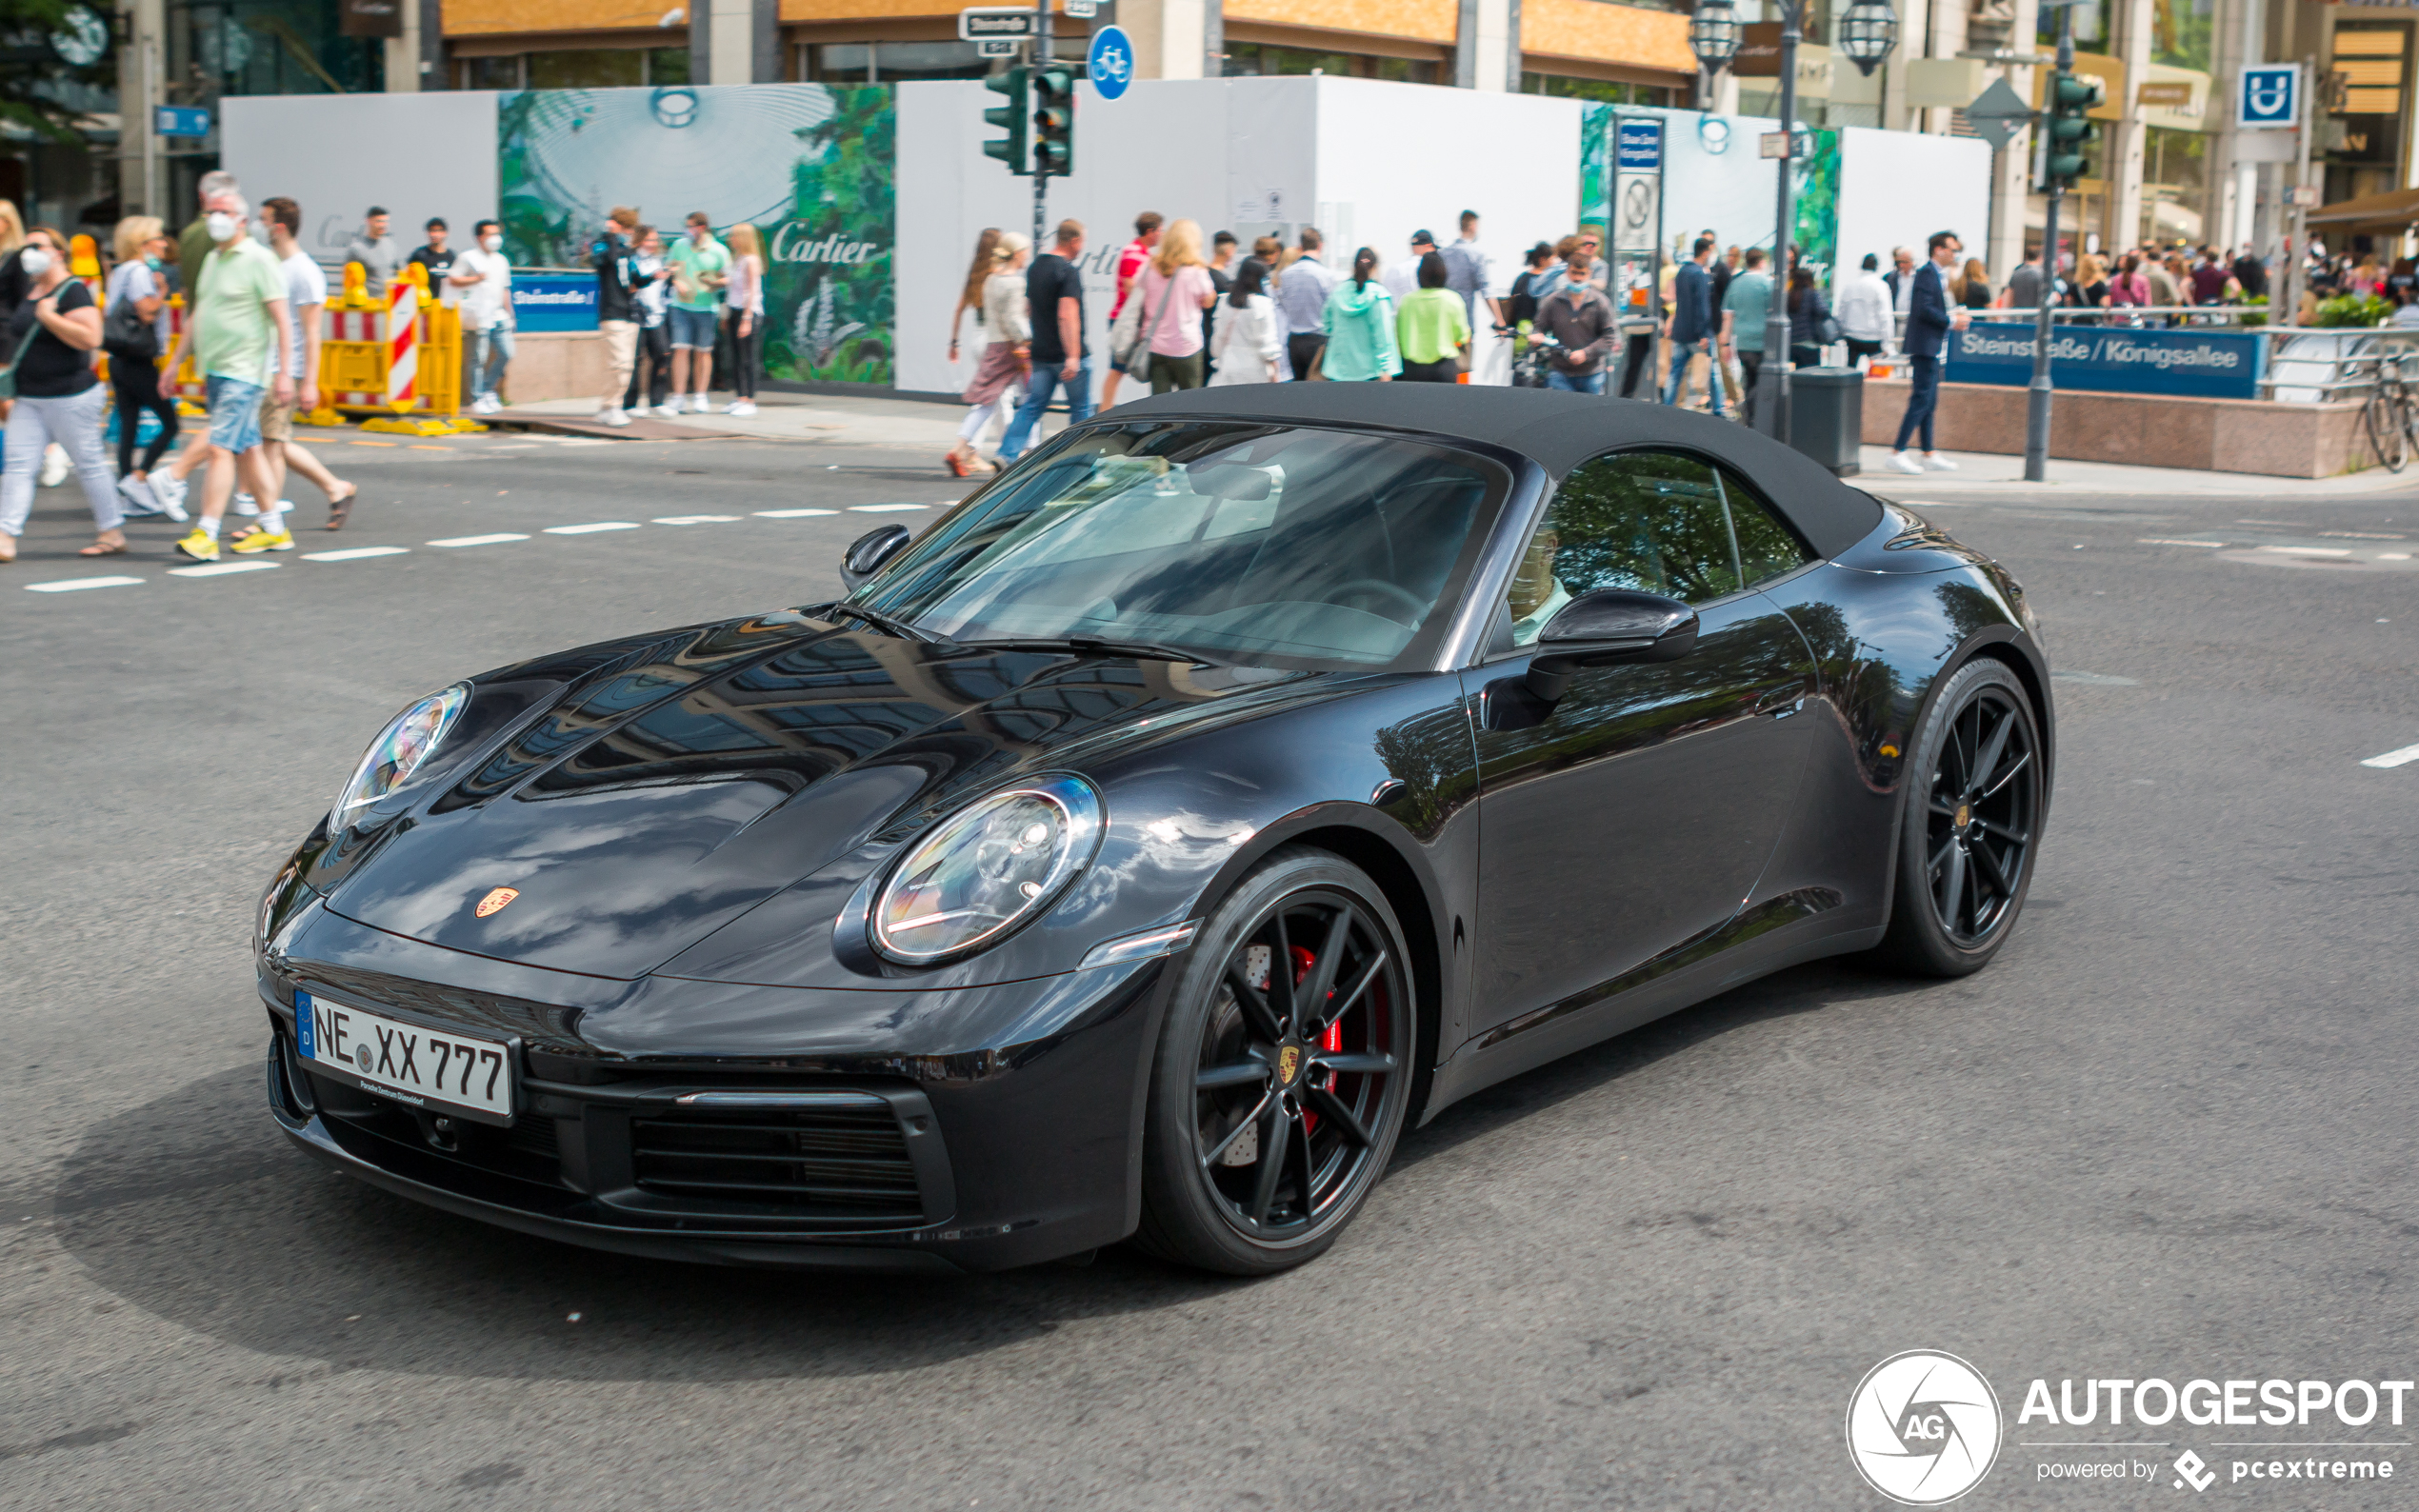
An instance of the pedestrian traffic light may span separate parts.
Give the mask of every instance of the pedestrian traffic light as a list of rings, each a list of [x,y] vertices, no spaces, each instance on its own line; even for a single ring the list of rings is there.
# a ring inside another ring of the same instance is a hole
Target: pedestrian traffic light
[[[2103,103],[2103,85],[2096,79],[2062,70],[2051,77],[2049,93],[2048,132],[2044,170],[2047,184],[2057,189],[2071,189],[2087,169],[2087,154],[2096,129],[2086,114]]]
[[[1067,64],[1052,62],[1034,69],[1030,86],[1035,105],[1033,115],[1032,167],[1036,174],[1062,177],[1071,172],[1074,70]]]
[[[988,140],[981,146],[983,153],[1004,162],[1013,175],[1025,176],[1030,173],[1028,162],[1029,121],[1029,70],[1019,65],[985,78],[986,89],[1007,95],[1008,105],[985,109],[982,115],[986,124],[1006,129],[1006,138]]]

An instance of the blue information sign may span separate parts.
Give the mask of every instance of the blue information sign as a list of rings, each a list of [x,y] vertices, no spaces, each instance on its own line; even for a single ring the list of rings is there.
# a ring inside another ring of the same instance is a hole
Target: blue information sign
[[[1617,167],[1625,170],[1654,170],[1660,169],[1663,138],[1662,122],[1653,119],[1621,118],[1617,120]]]
[[[162,136],[187,138],[206,138],[211,130],[211,116],[208,108],[159,106],[155,108],[154,132]]]
[[[2290,127],[2297,124],[2299,112],[2296,95],[2301,74],[2297,65],[2244,68],[2241,76],[2238,120],[2243,128]]]
[[[1128,35],[1118,26],[1108,26],[1094,32],[1088,57],[1088,74],[1099,96],[1105,100],[1116,100],[1126,91],[1134,75],[1134,50]]]
[[[2265,333],[2207,328],[2157,329],[2061,325],[2053,328],[2050,351],[2052,384],[2060,389],[2242,399],[2256,399],[2267,354]],[[1944,377],[1949,382],[2024,386],[2030,382],[2035,344],[2035,328],[2028,322],[1978,322],[1962,332],[1952,332]]]
[[[599,329],[597,283],[591,273],[534,273],[516,270],[512,276],[511,297],[516,329],[525,332],[562,332]]]

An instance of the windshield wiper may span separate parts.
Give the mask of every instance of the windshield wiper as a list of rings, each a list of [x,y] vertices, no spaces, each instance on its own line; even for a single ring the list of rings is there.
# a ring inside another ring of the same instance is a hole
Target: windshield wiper
[[[1193,651],[1147,641],[1114,639],[1087,636],[1020,638],[1012,640],[961,643],[968,645],[1011,648],[1034,648],[1057,647],[1079,652],[1220,666],[1231,665]]]
[[[836,602],[829,607],[836,611],[858,619],[895,637],[928,644],[955,645],[948,638],[924,629],[908,622],[879,611],[844,602]]]

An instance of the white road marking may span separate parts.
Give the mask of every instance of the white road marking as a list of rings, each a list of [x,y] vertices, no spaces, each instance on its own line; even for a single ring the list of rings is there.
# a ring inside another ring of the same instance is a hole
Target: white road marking
[[[608,438],[567,437],[554,438],[554,444],[563,447],[590,447],[615,445],[614,440]]]
[[[2183,547],[2221,548],[2229,544],[2223,541],[2195,540],[2175,538],[2137,538],[2137,544],[2146,544]]]
[[[2406,552],[2379,552],[2376,558],[2381,561],[2409,561],[2412,559],[2412,554]]]
[[[2412,745],[2364,760],[2359,764],[2365,766],[2379,768],[2389,768],[2419,761],[2419,745]]]
[[[2353,555],[2349,548],[2322,547],[2290,546],[2266,545],[2256,548],[2264,551],[2289,554],[2336,558],[2345,558]]]
[[[850,512],[886,512],[928,509],[930,506],[915,503],[886,503],[866,506],[850,507]]]
[[[394,547],[370,547],[302,554],[301,560],[320,562],[337,562],[366,559],[408,553],[409,548]]]
[[[757,517],[773,518],[794,518],[833,515],[838,511],[832,509],[810,507],[753,511]]]
[[[425,543],[430,547],[445,548],[470,547],[488,545],[529,540],[529,535],[517,533],[495,533],[489,534],[433,540]]]
[[[138,585],[146,580],[138,577],[118,575],[56,581],[23,585],[28,590],[50,593],[68,592],[95,588]]]
[[[545,533],[567,535],[572,535],[637,528],[643,527],[634,522],[599,522],[546,528]]]
[[[685,526],[705,523],[720,523],[737,521],[742,516],[714,514],[696,514],[656,517],[650,523],[671,526]]]
[[[272,561],[233,561],[172,568],[169,569],[170,575],[188,577],[211,577],[275,568],[283,565]]]

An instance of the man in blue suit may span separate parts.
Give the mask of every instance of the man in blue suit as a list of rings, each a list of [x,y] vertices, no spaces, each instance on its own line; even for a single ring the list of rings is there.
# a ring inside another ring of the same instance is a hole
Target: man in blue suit
[[[1720,359],[1711,349],[1719,320],[1712,292],[1712,280],[1707,267],[1716,244],[1712,235],[1700,235],[1693,245],[1690,259],[1678,267],[1664,332],[1670,356],[1669,373],[1661,399],[1666,406],[1678,403],[1684,389],[1687,369],[1691,357],[1702,350],[1710,356],[1708,373],[1710,413],[1719,418],[1724,412]]]
[[[1933,423],[1943,359],[1950,331],[1965,329],[1969,318],[1965,308],[1950,309],[1947,296],[1947,280],[1964,248],[1955,233],[1943,230],[1929,239],[1929,261],[1914,271],[1903,346],[1911,369],[1910,394],[1889,464],[1898,470],[1913,475],[1929,470],[1954,470],[1954,466],[1934,448]],[[1908,447],[1918,431],[1925,455],[1919,459]]]

